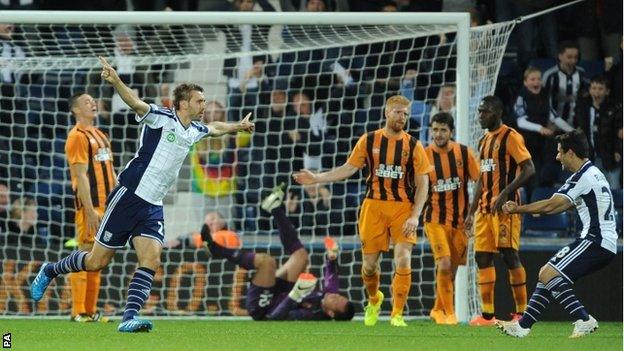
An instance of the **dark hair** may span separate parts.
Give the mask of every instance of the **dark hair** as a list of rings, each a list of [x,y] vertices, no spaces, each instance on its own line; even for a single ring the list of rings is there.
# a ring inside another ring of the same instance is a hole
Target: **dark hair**
[[[574,42],[572,41],[567,40],[560,42],[558,45],[558,54],[561,54],[565,52],[567,48],[568,49],[574,49],[579,50],[579,49],[578,45]]]
[[[72,109],[77,102],[78,99],[83,95],[87,94],[87,93],[83,91],[79,91],[79,92],[73,94],[68,100],[68,106],[70,114],[73,115]]]
[[[487,105],[490,110],[496,114],[502,116],[504,109],[503,103],[502,103],[501,99],[496,96],[492,95],[488,95],[490,96],[485,96],[481,101],[482,103]]]
[[[345,307],[345,312],[335,313],[333,319],[337,321],[350,321],[353,319],[355,312],[355,307],[353,303],[354,302],[348,301]]]
[[[602,84],[603,85],[608,88],[609,86],[609,81],[605,76],[600,74],[600,75],[595,76],[591,79],[590,83]]]
[[[204,91],[202,87],[196,84],[192,83],[182,83],[175,88],[173,92],[173,104],[176,109],[179,109],[179,105],[181,101],[189,101],[191,97],[191,92],[194,91],[202,92]]]
[[[455,129],[453,116],[449,113],[445,112],[439,112],[432,117],[430,122],[430,126],[435,122],[437,123],[444,124],[448,126],[450,130],[454,130]]]
[[[555,137],[558,144],[560,144],[561,148],[564,153],[571,149],[576,155],[576,156],[582,159],[589,157],[589,146],[587,138],[584,132],[579,129],[575,129],[575,130],[559,135]]]

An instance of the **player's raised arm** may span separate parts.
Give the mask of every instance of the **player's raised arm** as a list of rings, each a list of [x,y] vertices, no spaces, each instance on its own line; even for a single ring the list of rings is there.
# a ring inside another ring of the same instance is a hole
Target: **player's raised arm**
[[[150,108],[148,104],[140,99],[135,93],[134,91],[124,84],[113,67],[109,64],[105,58],[100,56],[99,59],[102,66],[102,70],[101,77],[112,85],[125,103],[140,116],[144,116],[149,112]]]
[[[231,123],[216,121],[214,121],[208,124],[210,131],[210,136],[214,137],[224,135],[224,134],[235,133],[241,131],[251,132],[254,130],[255,124],[250,121],[252,113],[248,113],[240,122],[236,123]]]
[[[294,180],[298,183],[304,185],[319,183],[330,183],[336,181],[343,180],[349,178],[359,170],[357,167],[353,166],[348,163],[342,164],[342,166],[334,168],[330,171],[319,173],[313,173],[307,169],[303,169],[293,174]]]

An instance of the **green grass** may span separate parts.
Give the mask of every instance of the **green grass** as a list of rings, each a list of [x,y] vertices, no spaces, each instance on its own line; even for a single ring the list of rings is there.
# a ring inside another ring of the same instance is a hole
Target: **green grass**
[[[229,350],[359,350],[425,350],[429,351],[442,350],[456,351],[479,350],[527,351],[540,350],[584,350],[595,351],[622,350],[622,323],[600,322],[600,329],[595,333],[582,339],[567,339],[572,330],[572,323],[538,323],[527,338],[517,339],[502,335],[499,331],[493,328],[479,328],[464,326],[439,326],[427,321],[408,321],[408,328],[392,328],[387,321],[380,321],[376,327],[365,327],[362,322],[266,322],[215,320],[190,321],[186,320],[155,320],[153,332],[137,334],[123,334],[116,331],[117,323],[101,324],[80,324],[59,320],[0,319],[0,333],[12,332],[12,350],[62,350],[66,351],[87,350]]]

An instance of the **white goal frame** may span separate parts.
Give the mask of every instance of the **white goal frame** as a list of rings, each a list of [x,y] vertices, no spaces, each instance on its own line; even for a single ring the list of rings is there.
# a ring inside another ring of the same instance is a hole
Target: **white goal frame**
[[[469,105],[470,99],[470,13],[381,13],[369,12],[347,13],[269,12],[161,12],[135,11],[130,12],[96,11],[0,11],[0,17],[4,23],[34,24],[84,24],[86,20],[91,24],[111,25],[120,24],[150,25],[155,24],[184,25],[217,25],[221,24],[238,25],[244,24],[261,25],[419,25],[443,25],[455,27],[456,35],[456,121],[457,141],[470,145]],[[468,296],[456,297],[457,318],[465,323],[469,318]],[[458,273],[456,285],[457,295],[468,293],[468,272],[463,270]]]

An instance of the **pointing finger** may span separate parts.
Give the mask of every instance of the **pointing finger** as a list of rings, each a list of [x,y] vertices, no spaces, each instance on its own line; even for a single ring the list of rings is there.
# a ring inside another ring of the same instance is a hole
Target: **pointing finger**
[[[98,58],[101,64],[106,68],[112,67],[110,65],[104,57],[100,56]]]

